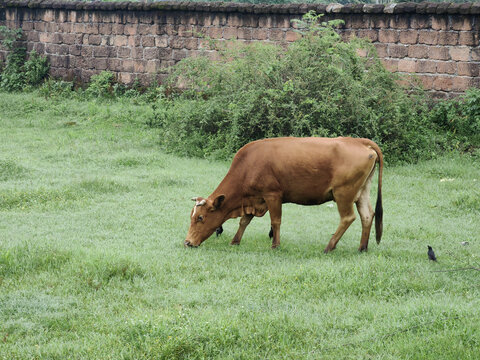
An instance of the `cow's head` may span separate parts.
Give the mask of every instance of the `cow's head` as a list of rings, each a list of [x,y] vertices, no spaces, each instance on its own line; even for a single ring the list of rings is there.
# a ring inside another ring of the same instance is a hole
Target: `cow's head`
[[[222,210],[222,206],[225,199],[225,195],[219,195],[213,199],[207,198],[207,199],[199,197],[193,198],[192,199],[195,203],[195,205],[191,212],[191,223],[184,245],[191,247],[197,247],[211,235],[218,227],[222,225],[223,221],[225,215]]]

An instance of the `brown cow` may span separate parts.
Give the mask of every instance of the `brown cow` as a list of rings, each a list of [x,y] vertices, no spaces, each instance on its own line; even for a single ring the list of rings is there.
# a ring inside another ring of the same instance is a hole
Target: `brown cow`
[[[289,137],[260,140],[249,143],[238,151],[227,174],[214,192],[207,198],[197,197],[193,199],[196,203],[191,213],[191,222],[184,246],[197,247],[228,219],[241,217],[239,229],[230,244],[238,245],[247,226],[254,216],[262,217],[269,210],[273,232],[272,248],[279,246],[282,203],[293,203],[303,205],[318,205],[332,200],[336,202],[340,217],[340,224],[323,252],[334,250],[339,240],[355,218],[353,204],[355,203],[362,222],[362,233],[359,251],[367,250],[369,237],[374,214],[370,201],[370,187],[375,168],[375,163],[379,161],[378,189],[375,216],[376,240],[379,244],[382,233],[382,204],[381,191],[383,164],[383,157],[380,148],[372,140],[355,138],[298,138]]]

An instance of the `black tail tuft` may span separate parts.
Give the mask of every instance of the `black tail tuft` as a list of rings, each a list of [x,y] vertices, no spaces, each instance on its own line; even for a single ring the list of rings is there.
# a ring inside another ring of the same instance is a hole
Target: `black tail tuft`
[[[377,194],[377,200],[375,210],[375,220],[376,240],[377,244],[379,244],[381,240],[383,229],[383,212],[382,201],[381,190],[379,190]]]

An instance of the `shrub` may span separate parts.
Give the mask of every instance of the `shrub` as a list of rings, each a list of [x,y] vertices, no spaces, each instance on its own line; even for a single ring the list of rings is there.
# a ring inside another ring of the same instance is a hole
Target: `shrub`
[[[11,29],[4,26],[0,26],[1,44],[8,52],[5,65],[2,71],[0,79],[0,89],[7,91],[21,91],[26,85],[33,86],[39,85],[47,76],[49,69],[48,60],[44,57],[40,56],[34,51],[31,52],[28,60],[26,60],[26,48],[17,45],[17,41],[22,37],[22,29]]]
[[[113,98],[115,81],[115,77],[113,73],[108,71],[102,71],[100,74],[91,76],[91,81],[85,92],[86,95],[91,98]]]
[[[25,82],[29,85],[34,86],[41,84],[43,80],[47,78],[49,72],[50,66],[46,57],[38,55],[36,51],[34,50],[29,53],[29,59],[25,62],[24,69]]]
[[[168,150],[191,156],[214,156],[224,158],[229,157],[245,143],[259,138],[282,136],[349,136],[370,138],[380,144],[389,160],[411,160],[431,156],[434,139],[431,128],[427,125],[426,108],[420,95],[408,94],[398,83],[398,78],[383,68],[372,45],[363,40],[355,39],[349,42],[343,42],[335,29],[339,21],[321,22],[321,16],[310,12],[297,24],[301,29],[302,37],[287,48],[259,43],[219,48],[220,58],[217,62],[204,57],[183,59],[174,69],[167,84],[167,88],[182,88],[181,92],[159,100],[154,109],[155,116],[149,123],[162,129],[162,144]]]
[[[46,98],[70,98],[74,93],[74,86],[73,82],[71,82],[60,80],[49,79],[43,83],[39,90],[39,93]]]
[[[462,97],[436,103],[431,112],[429,118],[430,122],[438,126],[446,135],[449,141],[450,146],[463,151],[480,147],[480,89],[470,89]]]

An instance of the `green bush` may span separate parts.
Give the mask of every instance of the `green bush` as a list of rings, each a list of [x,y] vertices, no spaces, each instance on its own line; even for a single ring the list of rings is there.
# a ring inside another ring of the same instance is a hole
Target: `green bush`
[[[38,85],[47,77],[49,70],[48,60],[44,57],[40,56],[34,50],[30,54],[28,60],[26,60],[27,54],[25,48],[17,45],[17,41],[22,37],[22,29],[11,29],[4,26],[0,26],[1,46],[7,50],[6,62],[0,74],[0,89],[7,91],[19,91],[25,88],[25,86],[34,86]]]
[[[114,98],[114,93],[115,77],[113,73],[108,71],[102,71],[100,74],[94,75],[91,78],[90,84],[85,91],[86,95],[91,98]]]
[[[34,86],[41,84],[47,77],[49,72],[50,66],[46,57],[38,55],[38,53],[34,50],[29,53],[29,59],[25,62],[24,69],[25,82],[29,85]]]
[[[436,103],[430,113],[429,119],[431,123],[437,125],[446,135],[448,139],[448,144],[452,147],[464,151],[480,147],[480,89],[470,89],[461,97]]]
[[[435,149],[435,140],[425,112],[427,108],[421,96],[406,92],[398,83],[398,78],[383,68],[371,43],[358,39],[344,43],[335,29],[339,21],[321,22],[321,17],[311,12],[297,23],[303,36],[287,48],[259,43],[218,48],[221,59],[212,61],[206,57],[188,58],[176,65],[167,85],[169,89],[181,88],[182,92],[160,99],[154,108],[155,117],[148,124],[162,128],[162,143],[165,149],[190,156],[211,156],[227,158],[247,142],[261,138],[283,136],[350,136],[371,138],[381,146],[390,161],[405,160],[410,161],[431,156]]]

